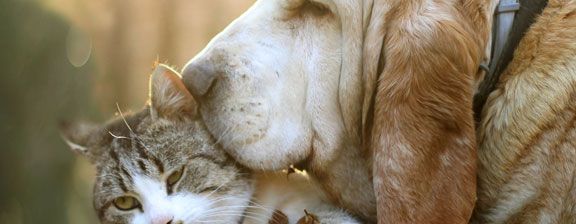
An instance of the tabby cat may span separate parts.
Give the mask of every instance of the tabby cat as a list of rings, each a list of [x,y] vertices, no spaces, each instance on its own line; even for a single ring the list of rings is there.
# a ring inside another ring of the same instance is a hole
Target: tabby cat
[[[284,173],[262,173],[249,170],[236,162],[224,152],[197,117],[195,101],[182,83],[179,75],[167,66],[158,65],[152,74],[150,84],[150,104],[137,113],[124,116],[120,110],[120,117],[103,125],[83,123],[64,124],[62,128],[63,137],[72,150],[88,158],[90,162],[96,166],[97,174],[94,190],[94,205],[101,223],[168,224],[215,223],[359,223],[346,213],[326,203],[320,190],[301,172],[288,176]]]

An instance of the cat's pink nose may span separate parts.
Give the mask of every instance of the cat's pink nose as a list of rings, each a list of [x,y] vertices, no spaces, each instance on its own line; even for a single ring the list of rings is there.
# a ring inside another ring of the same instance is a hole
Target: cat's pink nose
[[[173,216],[169,215],[157,215],[151,219],[151,224],[172,224],[173,218]]]

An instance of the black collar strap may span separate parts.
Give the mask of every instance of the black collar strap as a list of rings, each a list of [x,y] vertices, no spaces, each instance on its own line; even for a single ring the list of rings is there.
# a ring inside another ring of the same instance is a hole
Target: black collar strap
[[[514,52],[522,38],[529,28],[535,21],[536,17],[540,14],[547,4],[548,0],[522,0],[521,7],[517,0],[501,0],[495,15],[495,22],[493,28],[493,44],[492,55],[489,66],[481,65],[481,69],[488,70],[485,78],[480,85],[473,103],[474,115],[476,122],[480,121],[483,107],[490,93],[495,89],[501,74],[513,58]]]

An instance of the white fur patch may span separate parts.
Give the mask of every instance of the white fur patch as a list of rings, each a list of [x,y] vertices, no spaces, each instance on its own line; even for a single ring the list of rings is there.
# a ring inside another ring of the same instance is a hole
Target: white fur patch
[[[168,196],[166,184],[157,180],[144,176],[135,176],[134,181],[135,189],[142,207],[143,212],[138,211],[131,222],[133,224],[165,224],[172,220],[172,224],[181,221],[185,223],[234,223],[238,222],[248,204],[252,192],[248,192],[240,195],[228,195],[217,197],[212,194],[176,193]]]
[[[195,218],[203,215],[210,207],[210,200],[206,197],[190,193],[183,193],[171,195],[167,194],[166,184],[149,178],[144,176],[136,176],[134,179],[135,188],[139,196],[140,203],[142,204],[143,212],[136,215],[132,222],[134,224],[139,224],[160,223],[164,224],[172,220],[176,221]]]

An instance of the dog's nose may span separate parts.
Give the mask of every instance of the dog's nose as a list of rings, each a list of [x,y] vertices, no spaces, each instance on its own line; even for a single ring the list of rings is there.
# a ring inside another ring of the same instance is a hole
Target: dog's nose
[[[214,84],[220,72],[216,69],[214,63],[208,63],[204,61],[194,61],[186,65],[182,72],[182,77],[187,89],[191,92],[193,96],[197,98],[202,96],[206,94]]]

